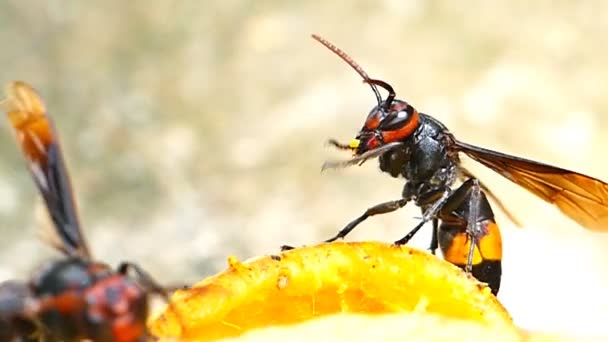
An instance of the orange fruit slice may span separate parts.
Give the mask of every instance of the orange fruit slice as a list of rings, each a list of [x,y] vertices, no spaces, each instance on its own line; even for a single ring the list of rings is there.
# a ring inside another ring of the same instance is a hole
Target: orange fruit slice
[[[394,313],[428,313],[450,318],[470,321],[489,326],[499,325],[513,327],[510,316],[486,286],[453,265],[427,253],[407,247],[375,242],[337,242],[300,248],[242,262],[229,257],[229,269],[202,281],[189,289],[176,292],[165,310],[157,317],[150,320],[149,327],[156,336],[202,341],[237,336],[260,327],[284,326],[338,313],[362,314],[367,316]]]

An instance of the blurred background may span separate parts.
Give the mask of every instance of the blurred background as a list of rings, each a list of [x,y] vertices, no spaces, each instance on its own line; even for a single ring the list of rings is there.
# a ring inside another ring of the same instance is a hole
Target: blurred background
[[[39,89],[56,123],[76,192],[83,224],[95,256],[114,265],[125,259],[139,263],[164,284],[192,283],[225,268],[228,254],[243,258],[276,252],[281,244],[312,244],[328,238],[371,205],[400,197],[403,181],[379,172],[376,161],[341,171],[319,172],[323,160],[349,157],[324,145],[329,136],[346,142],[355,135],[375,101],[373,93],[347,65],[308,36],[318,32],[350,54],[372,76],[392,83],[399,97],[441,120],[463,141],[569,168],[607,180],[608,116],[608,2],[536,1],[468,2],[466,7],[452,1],[341,1],[319,4],[290,1],[169,1],[41,2],[6,0],[0,3],[0,83],[21,79]],[[499,210],[495,209],[504,236],[504,276],[499,297],[519,324],[527,328],[594,334],[607,333],[608,305],[608,236],[583,230],[552,207],[471,161],[466,164],[502,199],[525,226],[517,229]],[[44,211],[6,120],[0,121],[0,279],[28,277],[42,262],[58,255],[38,239]],[[348,239],[394,241],[416,224],[417,208],[410,208],[367,220]],[[426,249],[431,231],[420,232],[412,244]]]

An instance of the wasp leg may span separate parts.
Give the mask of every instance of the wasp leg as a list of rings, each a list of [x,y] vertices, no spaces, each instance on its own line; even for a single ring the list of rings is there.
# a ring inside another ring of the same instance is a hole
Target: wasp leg
[[[326,242],[332,242],[338,239],[343,239],[347,235],[358,225],[364,221],[371,216],[392,212],[405,206],[409,200],[404,198],[398,200],[386,202],[379,204],[367,209],[361,216],[352,221],[335,235],[335,236],[325,241]]]
[[[122,262],[118,268],[118,273],[126,276],[130,270],[133,270],[137,276],[138,280],[142,287],[150,293],[160,295],[162,298],[176,314],[181,322],[183,318],[180,311],[173,308],[169,297],[169,293],[179,289],[186,289],[186,286],[176,287],[169,287],[169,288],[161,286],[151,275],[138,265],[130,262]],[[154,340],[159,340],[154,336],[147,333],[145,341]]]
[[[407,244],[413,237],[428,221],[436,219],[437,214],[440,212],[451,196],[451,192],[447,190],[442,192],[440,197],[433,203],[430,206],[423,214],[422,221],[402,238],[394,242],[394,244],[399,245]]]
[[[394,242],[395,245],[402,245],[407,244],[419,230],[423,227],[426,222],[425,221],[421,221],[418,225],[402,238]]]
[[[143,288],[152,293],[160,295],[164,300],[169,301],[169,295],[168,297],[169,290],[162,286],[148,273],[142,268],[138,265],[130,262],[122,262],[118,268],[118,273],[124,275],[128,274],[129,270],[133,270],[137,276],[138,280],[141,284]]]
[[[50,336],[48,331],[46,327],[42,324],[42,322],[37,319],[33,319],[31,324],[35,325],[34,331],[28,336],[24,338],[23,342],[29,341],[44,342],[50,340]]]
[[[431,241],[430,243],[429,250],[431,254],[435,255],[439,245],[438,242],[438,237],[439,221],[436,217],[432,220],[433,228]]]
[[[468,274],[472,272],[474,250],[476,246],[481,250],[477,237],[482,234],[482,233],[478,227],[478,223],[480,207],[480,188],[479,181],[472,177],[471,182],[470,195],[468,200],[469,204],[469,209],[467,217],[467,233],[470,239],[469,254],[468,252],[467,262],[465,270]]]

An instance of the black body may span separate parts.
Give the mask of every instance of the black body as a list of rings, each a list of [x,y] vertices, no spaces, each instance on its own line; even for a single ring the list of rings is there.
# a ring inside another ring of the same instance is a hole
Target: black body
[[[380,169],[394,177],[402,177],[407,180],[402,193],[403,199],[413,200],[416,205],[424,209],[443,194],[448,191],[457,179],[457,168],[459,160],[456,155],[450,156],[446,144],[447,137],[444,133],[448,131],[444,125],[432,117],[421,113],[419,126],[413,134],[403,140],[403,145],[387,152],[379,157]]]

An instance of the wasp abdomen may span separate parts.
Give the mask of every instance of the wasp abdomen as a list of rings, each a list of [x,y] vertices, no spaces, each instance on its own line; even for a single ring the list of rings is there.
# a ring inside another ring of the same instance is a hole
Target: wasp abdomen
[[[488,284],[494,294],[498,292],[500,284],[502,269],[501,265],[502,255],[502,243],[500,231],[495,221],[492,217],[477,223],[477,228],[475,231],[476,246],[474,247],[472,261],[472,274],[479,280]],[[439,228],[438,236],[440,248],[446,260],[464,269],[467,264],[470,249],[471,239],[467,229],[466,222],[449,222],[444,221]]]

